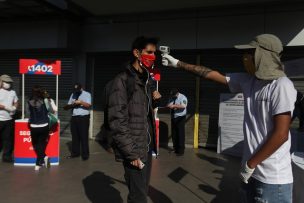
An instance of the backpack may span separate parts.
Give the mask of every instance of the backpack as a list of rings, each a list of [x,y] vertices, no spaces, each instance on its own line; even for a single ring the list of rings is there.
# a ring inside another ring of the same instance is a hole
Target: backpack
[[[101,127],[100,135],[101,137],[102,146],[107,150],[114,147],[113,144],[113,131],[112,131],[108,122],[108,112],[109,96],[111,92],[112,87],[114,82],[114,79],[111,79],[105,86],[103,92],[103,100],[102,104],[104,111],[104,122],[102,126]],[[129,100],[130,101],[135,89],[135,81],[134,77],[127,77],[126,81],[127,93],[127,98],[129,104]]]

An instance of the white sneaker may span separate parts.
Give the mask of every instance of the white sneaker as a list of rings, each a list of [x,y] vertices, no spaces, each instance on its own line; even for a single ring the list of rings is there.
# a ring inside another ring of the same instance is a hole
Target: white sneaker
[[[38,170],[42,167],[38,165],[35,165],[35,166],[34,170],[36,171],[40,171]]]
[[[50,168],[50,160],[48,156],[45,156],[44,159],[44,165],[46,168]]]

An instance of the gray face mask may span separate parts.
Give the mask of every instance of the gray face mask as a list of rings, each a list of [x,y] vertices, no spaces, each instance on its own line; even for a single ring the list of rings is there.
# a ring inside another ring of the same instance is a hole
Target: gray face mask
[[[7,90],[11,88],[11,84],[10,83],[2,82],[2,88]]]

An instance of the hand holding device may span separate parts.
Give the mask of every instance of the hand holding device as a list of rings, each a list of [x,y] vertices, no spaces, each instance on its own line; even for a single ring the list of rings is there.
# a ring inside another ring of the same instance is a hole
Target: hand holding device
[[[170,55],[169,54],[166,54],[162,55],[162,65],[167,66],[169,66],[177,68],[177,65],[179,61],[180,60],[176,59]]]
[[[162,56],[167,55],[170,53],[170,48],[167,46],[160,46],[159,49],[162,54],[161,53]],[[163,57],[162,59],[162,63],[164,66],[168,66],[168,60]]]
[[[139,168],[139,169],[143,169],[145,165],[139,158],[138,159],[131,162],[131,166],[132,165]]]

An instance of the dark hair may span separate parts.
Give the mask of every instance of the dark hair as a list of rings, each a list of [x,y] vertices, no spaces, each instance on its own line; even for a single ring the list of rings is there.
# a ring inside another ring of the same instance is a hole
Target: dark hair
[[[140,37],[138,37],[134,40],[132,44],[132,48],[131,51],[133,52],[134,49],[139,49],[137,50],[141,51],[146,48],[147,45],[150,44],[157,46],[157,44],[159,40],[158,38],[152,37],[138,36]],[[133,59],[132,59],[134,62],[135,58],[133,54],[132,53]]]
[[[35,85],[32,89],[32,99],[37,100],[44,99],[44,90],[41,86],[37,85]]]
[[[174,96],[179,92],[177,88],[172,88],[170,91],[170,96]]]
[[[78,89],[76,90],[81,90],[82,89],[82,85],[79,83],[75,83],[74,86],[74,88]]]
[[[49,99],[51,98],[50,95],[46,89],[43,89],[43,97]]]
[[[132,52],[134,49],[138,49],[140,51],[144,49],[148,44],[152,44],[156,46],[159,40],[158,38],[150,37],[140,36],[138,37],[133,41],[132,46]]]

